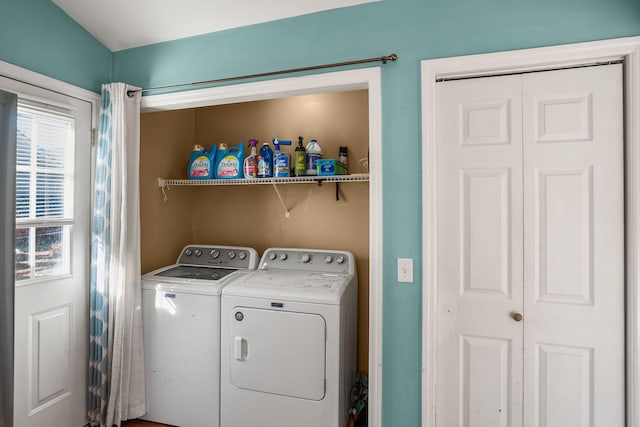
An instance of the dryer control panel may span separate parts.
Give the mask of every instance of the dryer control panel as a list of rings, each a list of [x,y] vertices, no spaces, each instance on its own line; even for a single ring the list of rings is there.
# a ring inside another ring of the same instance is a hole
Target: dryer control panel
[[[286,248],[270,248],[266,250],[261,259],[259,269],[264,270],[272,269],[279,270],[306,271],[333,273],[342,273],[353,274],[355,267],[355,260],[353,254],[347,251],[326,250],[312,249]]]

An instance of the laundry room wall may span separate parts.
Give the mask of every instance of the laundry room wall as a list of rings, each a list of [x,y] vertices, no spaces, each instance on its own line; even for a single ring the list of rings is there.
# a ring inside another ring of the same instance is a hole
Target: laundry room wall
[[[141,252],[141,271],[145,273],[160,267],[175,263],[179,253],[184,246],[193,242],[192,214],[197,202],[194,198],[197,188],[187,187],[162,190],[158,187],[157,177],[172,177],[179,178],[186,177],[189,156],[195,141],[195,111],[191,109],[141,114],[140,171]]]
[[[383,189],[382,322],[382,423],[383,427],[421,425],[422,317],[421,295],[423,268],[422,258],[421,113],[420,61],[425,59],[518,49],[636,35],[640,35],[640,3],[636,0],[552,0],[535,1],[527,0],[383,0],[377,2],[225,31],[115,53],[113,67],[114,78],[145,87],[191,82],[330,63],[397,53],[399,61],[381,66],[382,86],[382,185]],[[413,284],[397,283],[397,258],[413,258]]]
[[[337,158],[338,146],[347,146],[349,150],[349,173],[367,173],[365,162],[368,150],[368,92],[364,90],[352,91],[316,94],[192,109],[143,114],[141,122],[141,244],[143,273],[174,262],[179,250],[187,243],[222,244],[254,247],[261,254],[267,247],[299,247],[350,250],[356,258],[359,279],[358,320],[359,369],[366,372],[368,368],[369,244],[369,184],[365,182],[341,183],[337,202],[335,184],[292,184],[278,185],[278,189],[290,213],[288,219],[272,185],[188,187],[173,187],[164,193],[157,187],[157,177],[172,178],[185,178],[190,154],[195,143],[207,147],[224,142],[230,146],[245,142],[251,137],[265,143],[275,137],[297,141],[297,136],[304,136],[305,144],[312,138],[319,139],[325,158]],[[281,148],[293,156],[295,146]]]
[[[420,60],[427,59],[640,35],[640,3],[636,0],[545,0],[541,1],[521,0],[386,0],[164,43],[112,53],[97,42],[48,0],[0,1],[0,59],[97,92],[101,84],[113,80],[148,87],[205,80],[370,57],[397,52],[399,61],[382,67],[383,193],[383,271],[383,426],[419,426],[421,422],[421,275],[421,185]],[[397,283],[396,259],[400,258],[414,258],[414,284]],[[181,231],[166,241],[172,256],[157,260],[158,265],[172,263],[181,244]],[[184,203],[192,189],[169,190],[169,200],[178,205]],[[185,223],[179,212],[175,212],[169,229],[165,227],[158,231],[170,236]],[[147,184],[150,197],[159,197],[154,175]],[[156,142],[160,148],[164,135],[158,135]]]
[[[92,91],[99,92],[101,84],[110,81],[112,54],[92,36],[50,0],[17,0],[0,1],[0,60],[25,68]]]

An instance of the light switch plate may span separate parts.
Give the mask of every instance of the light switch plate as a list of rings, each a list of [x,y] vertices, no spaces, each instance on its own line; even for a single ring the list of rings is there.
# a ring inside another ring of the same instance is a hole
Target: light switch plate
[[[407,283],[413,283],[413,259],[409,258],[397,258],[397,278],[398,282]]]

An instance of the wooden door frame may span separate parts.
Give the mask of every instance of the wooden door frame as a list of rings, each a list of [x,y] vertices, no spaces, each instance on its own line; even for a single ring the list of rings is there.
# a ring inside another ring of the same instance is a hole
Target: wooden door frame
[[[437,316],[437,291],[436,284],[437,270],[437,231],[436,227],[437,197],[436,165],[437,160],[436,139],[437,104],[436,93],[436,81],[449,78],[504,74],[538,70],[545,70],[624,60],[625,179],[626,295],[626,425],[630,427],[640,425],[640,301],[640,187],[640,120],[632,120],[640,116],[640,37],[633,37],[592,42],[522,50],[429,60],[421,61],[422,103],[422,209],[423,213],[422,228],[423,271],[422,300],[422,427],[435,427]]]

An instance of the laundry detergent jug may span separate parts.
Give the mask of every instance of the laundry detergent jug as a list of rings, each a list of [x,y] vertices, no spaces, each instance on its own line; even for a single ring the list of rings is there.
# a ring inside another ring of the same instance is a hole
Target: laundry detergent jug
[[[210,148],[205,149],[200,145],[195,145],[190,159],[188,171],[188,179],[212,179],[214,176],[214,167],[217,147],[215,145]]]
[[[215,178],[224,179],[230,179],[243,178],[244,143],[242,143],[236,146],[223,150],[219,149],[216,156]]]

